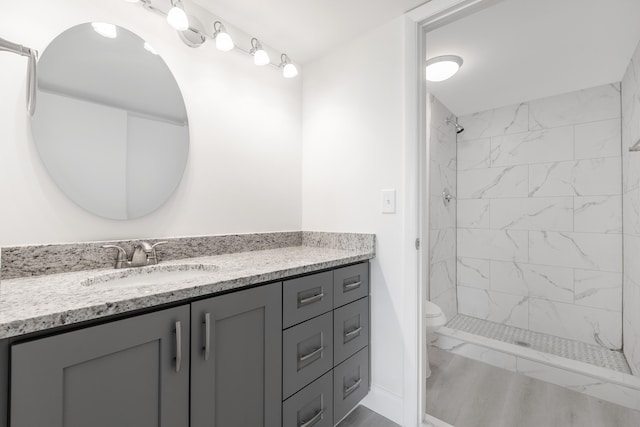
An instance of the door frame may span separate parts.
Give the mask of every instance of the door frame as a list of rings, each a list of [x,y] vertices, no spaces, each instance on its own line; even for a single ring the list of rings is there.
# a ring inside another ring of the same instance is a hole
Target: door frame
[[[427,33],[445,25],[505,0],[432,0],[406,13],[407,18],[413,22],[413,30],[408,32],[407,43],[415,47],[413,68],[413,78],[416,79],[417,99],[414,94],[417,127],[414,131],[417,136],[417,145],[414,149],[415,157],[415,177],[417,184],[417,225],[419,242],[417,268],[417,292],[411,296],[417,303],[417,338],[417,372],[411,369],[405,369],[405,397],[416,393],[418,425],[426,426],[427,419],[426,404],[426,375],[428,363],[426,347],[426,331],[424,319],[425,302],[430,299],[429,290],[429,199],[428,195],[430,155],[429,156],[427,127],[428,123],[427,98],[428,85],[425,78],[426,44]],[[408,388],[408,376],[414,374],[418,382],[417,390]],[[407,415],[407,404],[405,399],[405,415]],[[429,417],[430,422],[434,422],[433,417]],[[406,95],[411,100],[411,93]]]

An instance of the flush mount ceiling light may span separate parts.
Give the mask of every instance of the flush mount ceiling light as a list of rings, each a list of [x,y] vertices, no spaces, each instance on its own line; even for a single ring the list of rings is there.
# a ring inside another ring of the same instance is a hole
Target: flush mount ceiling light
[[[283,70],[283,76],[286,78],[292,78],[297,76],[298,75],[298,71],[294,64],[291,63],[287,55],[282,53],[281,58],[281,64],[279,65]]]
[[[225,52],[232,50],[235,46],[233,41],[231,37],[227,32],[225,26],[219,21],[214,21],[214,31],[213,38],[215,39],[216,47],[219,50]]]
[[[254,58],[254,64],[259,66],[266,65],[270,63],[270,59],[268,54],[263,48],[260,42],[256,38],[252,38],[251,43],[252,49],[251,47],[250,53]]]
[[[180,0],[171,0],[172,7],[167,15],[167,22],[175,29],[179,31],[184,31],[189,28],[189,24],[188,19]]]
[[[438,82],[446,80],[450,78],[457,73],[463,63],[463,59],[461,57],[454,55],[445,55],[432,58],[426,61],[426,80],[433,82]]]
[[[91,25],[95,31],[99,34],[104,37],[113,39],[117,37],[117,27],[113,24],[98,22],[93,22]]]

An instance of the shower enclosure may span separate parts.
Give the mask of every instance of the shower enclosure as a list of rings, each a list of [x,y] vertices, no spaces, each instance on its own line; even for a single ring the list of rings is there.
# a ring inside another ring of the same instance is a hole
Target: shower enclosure
[[[629,151],[640,139],[640,45],[628,56],[626,71],[615,81],[554,94],[462,114],[446,101],[455,86],[427,85],[427,155],[429,254],[428,298],[442,308],[449,322],[429,344],[636,409],[640,408],[640,152]],[[430,46],[443,41],[438,29],[427,35],[427,58]]]

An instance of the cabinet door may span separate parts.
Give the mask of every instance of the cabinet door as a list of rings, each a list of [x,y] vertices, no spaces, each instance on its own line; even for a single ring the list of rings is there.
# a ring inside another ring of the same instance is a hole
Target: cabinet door
[[[148,427],[187,426],[189,418],[188,402],[189,382],[189,306],[183,306],[11,346],[11,427]]]
[[[4,340],[0,340],[0,414],[0,427],[7,427],[8,417],[9,388],[9,343],[8,338]]]
[[[191,427],[236,427],[240,426],[263,427],[281,426],[282,378],[281,353],[282,305],[282,283],[276,283],[192,303],[192,331],[191,348],[192,366],[191,393]]]

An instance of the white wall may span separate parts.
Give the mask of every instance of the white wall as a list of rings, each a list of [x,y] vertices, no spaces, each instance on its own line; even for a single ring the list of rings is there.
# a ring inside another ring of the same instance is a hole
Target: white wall
[[[447,119],[455,121],[453,113],[432,94],[427,95],[427,132],[429,156],[429,192],[428,196],[429,204],[429,287],[428,298],[442,309],[447,319],[451,319],[458,313],[456,289],[456,225],[457,199],[457,172],[456,131],[453,124],[447,123]],[[446,206],[443,202],[443,192],[446,188],[453,197]]]
[[[50,179],[39,158],[32,139],[25,103],[26,59],[0,51],[0,94],[0,193],[2,197],[2,213],[0,219],[0,246],[9,245],[162,236],[179,236],[261,231],[300,230],[301,223],[301,79],[284,80],[278,70],[255,67],[249,57],[238,52],[222,53],[210,41],[198,49],[192,49],[183,44],[162,18],[124,1],[82,0],[3,2],[0,8],[0,37],[43,51],[54,37],[71,26],[89,21],[107,21],[126,27],[151,43],[169,65],[182,91],[190,121],[191,146],[186,172],[176,192],[166,204],[151,215],[133,221],[111,221],[89,214],[69,200]]]
[[[368,406],[399,423],[411,424],[403,419],[403,399],[413,401],[414,397],[407,396],[403,377],[408,365],[415,365],[415,337],[410,337],[417,326],[415,316],[407,326],[405,296],[416,289],[415,264],[416,251],[412,246],[416,231],[417,211],[414,192],[418,175],[407,178],[407,171],[416,171],[417,156],[407,152],[408,124],[412,120],[407,115],[405,88],[416,81],[407,82],[406,32],[410,24],[403,18],[398,18],[335,50],[330,54],[303,67],[303,202],[302,225],[304,230],[370,232],[377,236],[377,254],[371,265],[372,343],[372,392],[365,402]],[[381,189],[395,189],[397,193],[397,214],[381,214]]]
[[[620,84],[614,83],[481,112],[458,118],[465,131],[458,135],[458,311],[466,315],[613,349],[622,347],[622,236]]]
[[[628,148],[640,141],[640,43],[638,45],[621,83],[622,99],[622,142],[623,186],[623,253],[624,257],[623,266],[623,350],[632,371],[636,375],[640,375],[640,270],[638,261],[640,254],[640,152],[629,152]]]

